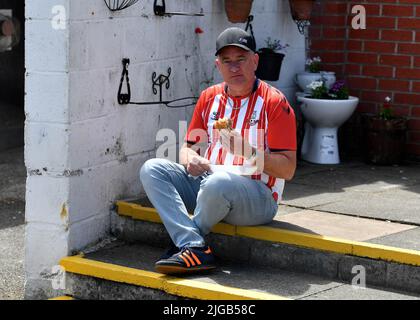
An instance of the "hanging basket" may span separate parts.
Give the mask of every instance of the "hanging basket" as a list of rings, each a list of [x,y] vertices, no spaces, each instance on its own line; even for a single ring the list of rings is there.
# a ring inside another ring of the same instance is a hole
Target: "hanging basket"
[[[250,14],[253,0],[225,0],[225,10],[229,21],[233,23],[242,23],[246,22],[248,17]]]
[[[114,11],[118,11],[123,10],[133,5],[139,1],[140,0],[104,0],[105,3],[109,9],[109,10]]]
[[[295,21],[306,21],[310,20],[313,7],[315,0],[289,0],[290,7],[292,16]]]

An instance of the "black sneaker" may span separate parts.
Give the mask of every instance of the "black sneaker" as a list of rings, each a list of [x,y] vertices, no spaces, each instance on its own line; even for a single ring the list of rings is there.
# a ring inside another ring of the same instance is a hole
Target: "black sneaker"
[[[214,256],[209,246],[200,248],[194,247],[185,247],[179,252],[166,259],[161,259],[155,263],[155,268],[157,272],[166,274],[187,273],[211,270],[216,268]]]
[[[159,260],[171,258],[170,257],[177,253],[181,251],[181,249],[174,245],[176,244],[172,243],[169,249],[159,258]]]

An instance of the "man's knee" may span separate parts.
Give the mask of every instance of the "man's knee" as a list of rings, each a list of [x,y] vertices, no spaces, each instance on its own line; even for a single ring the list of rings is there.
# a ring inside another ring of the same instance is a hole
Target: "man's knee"
[[[154,158],[148,160],[141,166],[139,174],[140,175],[140,179],[141,181],[145,181],[149,178],[151,177],[152,173],[161,172],[164,167],[165,161],[168,161],[164,159]]]
[[[206,178],[202,181],[201,190],[207,195],[213,197],[223,196],[229,194],[234,186],[232,179],[229,173],[221,172],[216,172]]]

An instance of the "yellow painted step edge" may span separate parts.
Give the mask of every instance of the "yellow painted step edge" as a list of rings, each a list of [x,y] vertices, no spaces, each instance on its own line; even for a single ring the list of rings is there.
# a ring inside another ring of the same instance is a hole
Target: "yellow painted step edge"
[[[193,280],[183,279],[165,275],[158,273],[131,268],[111,264],[83,258],[82,256],[73,256],[64,258],[60,261],[60,265],[68,272],[123,283],[131,284],[164,291],[171,294],[188,298],[204,300],[290,300],[287,298],[270,294],[249,290],[247,290]]]
[[[56,297],[48,299],[49,300],[67,300],[65,301],[76,300],[72,297],[68,296],[58,296],[60,297]]]
[[[416,266],[420,266],[420,251],[406,249],[363,242],[354,241],[332,237],[305,233],[264,226],[255,226],[249,227],[235,226],[224,223],[218,223],[211,231],[217,233],[234,236],[240,236],[273,242],[277,242],[343,254],[382,260]],[[117,201],[118,214],[139,220],[162,223],[155,209],[123,201]]]

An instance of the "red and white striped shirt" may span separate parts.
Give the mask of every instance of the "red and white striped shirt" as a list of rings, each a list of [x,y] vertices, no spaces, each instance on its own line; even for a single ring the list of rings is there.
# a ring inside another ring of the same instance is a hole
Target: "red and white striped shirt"
[[[198,101],[190,124],[187,132],[186,141],[191,144],[207,142],[207,147],[204,155],[212,164],[243,165],[243,158],[233,155],[222,148],[219,139],[219,131],[213,128],[215,122],[219,119],[226,117],[232,119],[234,129],[238,132],[256,149],[270,151],[296,150],[296,125],[294,112],[284,95],[277,89],[258,79],[251,95],[246,97],[231,97],[226,92],[226,84],[222,83],[211,87],[203,91]],[[280,202],[284,187],[284,179],[273,177],[263,172],[251,176],[252,179],[263,181],[271,190],[275,201]]]

